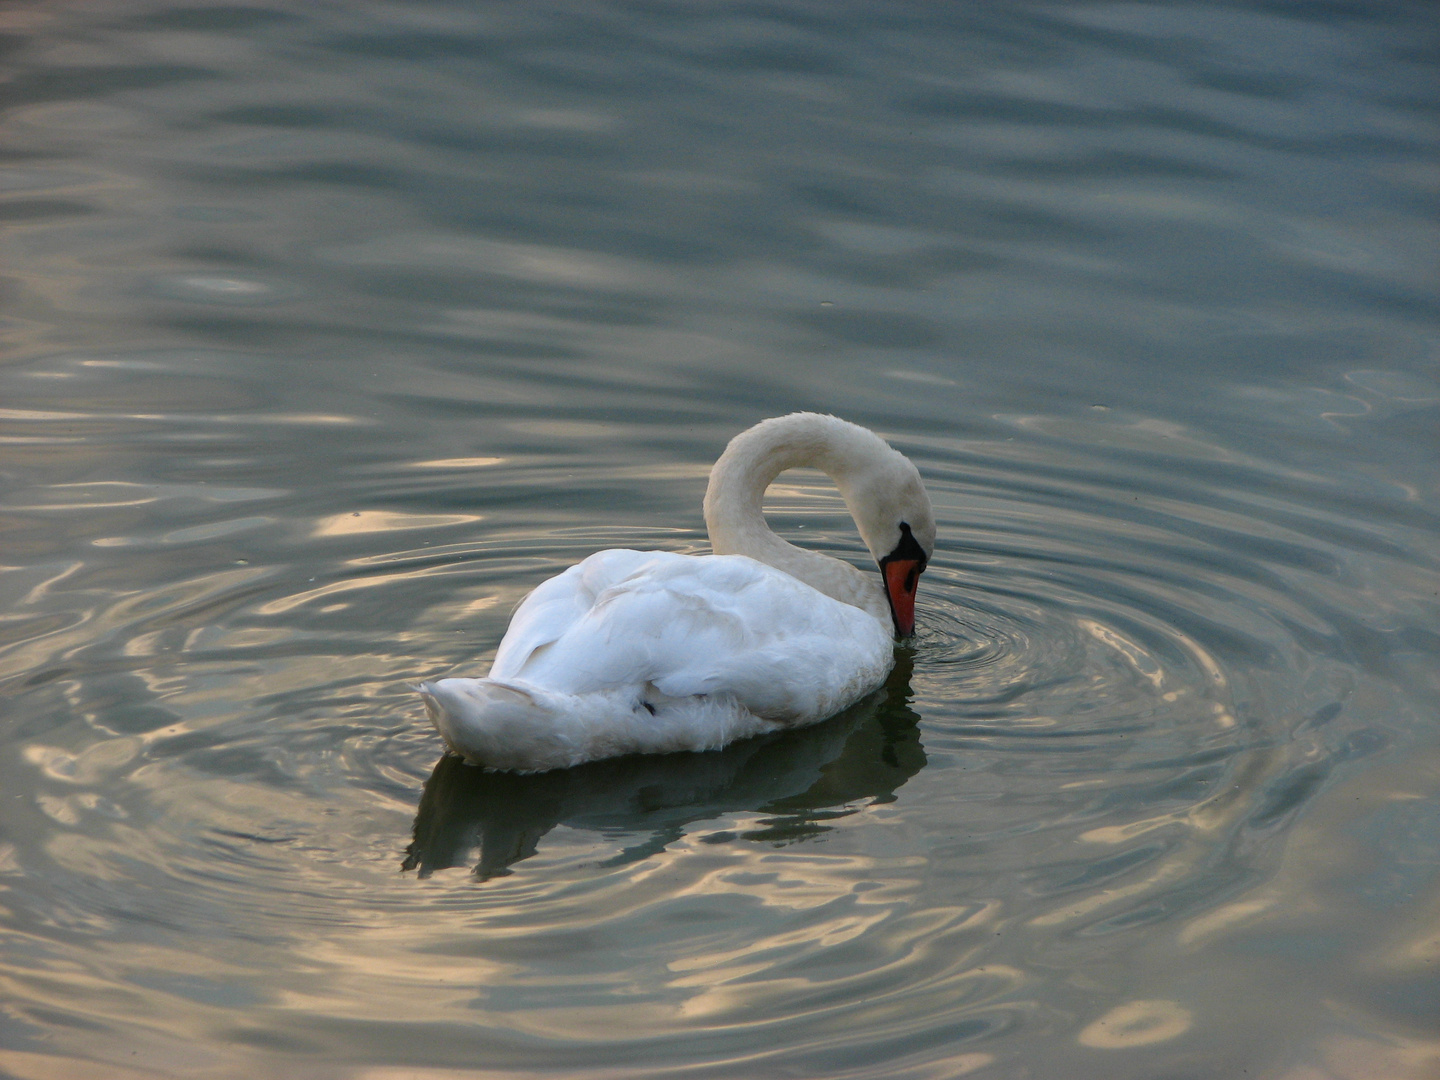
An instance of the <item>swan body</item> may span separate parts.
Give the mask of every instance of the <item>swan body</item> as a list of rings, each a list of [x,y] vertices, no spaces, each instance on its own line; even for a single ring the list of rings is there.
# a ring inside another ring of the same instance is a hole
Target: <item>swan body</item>
[[[928,497],[913,465],[872,432],[834,417],[800,413],[763,422],[734,438],[712,471],[704,505],[713,556],[622,550],[600,551],[537,587],[518,607],[486,679],[448,678],[420,685],[428,715],[450,749],[473,763],[500,770],[541,771],[623,754],[717,749],[737,739],[827,719],[880,686],[893,664],[893,636],[912,632],[916,580],[933,550],[935,527]],[[882,572],[879,578],[839,560],[790,545],[767,528],[762,511],[763,492],[784,468],[818,466],[834,479]]]

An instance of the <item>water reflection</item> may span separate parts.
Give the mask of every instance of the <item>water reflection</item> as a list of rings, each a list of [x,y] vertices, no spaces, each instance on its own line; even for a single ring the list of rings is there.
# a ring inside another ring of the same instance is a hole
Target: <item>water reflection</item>
[[[448,754],[440,760],[426,783],[402,868],[426,876],[437,870],[467,864],[478,845],[474,875],[482,880],[510,873],[510,866],[535,854],[544,835],[560,824],[634,841],[604,865],[618,865],[642,859],[679,838],[687,825],[738,811],[770,814],[745,833],[715,832],[704,841],[717,844],[738,838],[775,842],[793,841],[828,831],[826,821],[856,813],[858,801],[885,802],[927,763],[919,732],[919,715],[910,708],[913,657],[903,648],[883,688],[834,719],[804,729],[741,741],[720,751],[625,757],[532,775],[484,771]]]

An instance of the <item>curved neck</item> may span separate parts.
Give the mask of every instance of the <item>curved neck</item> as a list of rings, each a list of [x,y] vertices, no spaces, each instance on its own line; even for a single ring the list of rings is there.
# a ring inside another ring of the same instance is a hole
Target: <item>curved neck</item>
[[[840,560],[790,544],[771,531],[763,515],[763,493],[786,468],[817,467],[833,479],[854,516],[848,480],[871,442],[881,443],[874,434],[833,417],[802,413],[765,421],[734,438],[712,469],[704,501],[704,515],[714,553],[744,555],[777,568],[839,601],[861,608],[888,625],[891,619],[880,580]]]

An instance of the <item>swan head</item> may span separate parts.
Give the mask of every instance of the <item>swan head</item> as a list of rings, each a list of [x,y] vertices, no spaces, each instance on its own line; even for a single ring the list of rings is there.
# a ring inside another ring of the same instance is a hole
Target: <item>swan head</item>
[[[932,506],[917,469],[905,456],[885,445],[886,453],[870,460],[859,476],[847,477],[841,487],[865,544],[881,569],[885,593],[898,637],[909,637],[914,633],[917,584],[934,551],[936,529]]]

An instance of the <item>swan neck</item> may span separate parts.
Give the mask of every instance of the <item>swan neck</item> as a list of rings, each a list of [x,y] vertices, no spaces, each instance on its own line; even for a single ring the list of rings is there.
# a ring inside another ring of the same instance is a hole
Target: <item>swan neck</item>
[[[788,543],[773,532],[764,518],[763,501],[765,490],[786,469],[801,467],[819,468],[835,482],[854,517],[848,479],[866,447],[850,445],[856,431],[869,440],[880,441],[870,433],[833,417],[814,414],[796,414],[766,421],[735,437],[712,469],[703,508],[713,551],[720,555],[742,554],[784,571],[840,601],[861,607],[884,621],[889,618],[880,583],[847,563]]]
[[[721,457],[712,471],[704,506],[707,529],[715,554],[743,554],[765,561],[764,554],[777,546],[794,547],[774,534],[763,516],[763,499],[765,491],[784,470],[805,465],[794,453],[784,453],[785,448],[772,448],[753,455]]]

